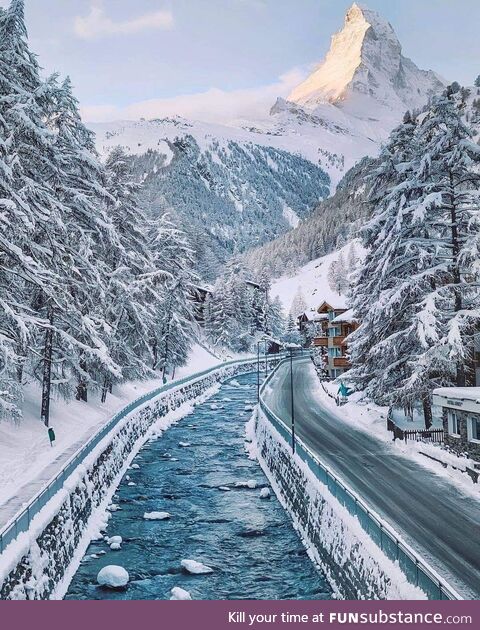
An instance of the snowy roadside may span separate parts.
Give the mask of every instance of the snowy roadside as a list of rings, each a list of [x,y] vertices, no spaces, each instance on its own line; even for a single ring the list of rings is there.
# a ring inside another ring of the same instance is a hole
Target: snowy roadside
[[[98,396],[92,396],[87,404],[79,401],[52,401],[51,426],[55,429],[56,439],[54,447],[50,446],[47,431],[38,418],[39,400],[39,389],[35,387],[27,388],[24,406],[24,418],[19,425],[4,422],[0,424],[0,525],[4,523],[53,477],[58,473],[64,463],[96,433],[115,413],[140,396],[162,385],[162,380],[158,378],[142,382],[130,382],[116,388],[113,394],[108,396],[106,403],[102,404]],[[192,349],[187,365],[177,370],[175,380],[180,379],[222,363],[219,359],[197,344]]]
[[[336,396],[338,389],[338,383],[332,382],[320,382],[316,376],[317,387],[314,393],[319,403],[338,417],[339,421],[346,422],[365,432],[372,434],[378,439],[390,444],[392,454],[412,459],[432,472],[443,478],[448,480],[464,493],[477,499],[480,499],[480,484],[475,484],[465,471],[468,466],[473,468],[473,462],[466,458],[458,457],[437,445],[410,440],[406,442],[399,440],[393,441],[393,434],[387,430],[387,419],[388,409],[365,400],[361,392],[353,393],[345,405],[337,407],[335,400],[326,393]],[[431,457],[441,461],[434,461]]]

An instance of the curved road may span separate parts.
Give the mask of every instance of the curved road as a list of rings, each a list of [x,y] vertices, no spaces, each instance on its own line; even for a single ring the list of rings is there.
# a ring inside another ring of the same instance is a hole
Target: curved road
[[[337,413],[323,405],[320,397],[314,393],[318,388],[318,380],[310,359],[294,361],[293,379],[295,406],[295,426],[297,435],[328,465],[378,513],[454,587],[467,599],[480,599],[480,503],[473,498],[462,494],[454,485],[412,460],[395,452],[392,444],[379,440],[372,435],[341,419],[341,410]],[[290,366],[284,363],[278,370],[264,393],[263,398],[272,411],[290,426],[291,420]]]

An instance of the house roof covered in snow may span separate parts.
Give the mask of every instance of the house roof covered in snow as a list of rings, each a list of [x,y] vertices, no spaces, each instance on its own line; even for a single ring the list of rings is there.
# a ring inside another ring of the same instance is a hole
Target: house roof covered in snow
[[[433,402],[437,405],[444,407],[466,411],[474,412],[480,414],[480,387],[448,387],[435,389],[433,393],[434,397]]]
[[[350,309],[339,315],[332,320],[332,323],[354,323],[358,321],[354,316],[353,311],[353,309]]]
[[[345,297],[338,295],[337,299],[329,301],[330,302],[325,301],[321,303],[317,310],[318,314],[326,313],[333,310],[336,311],[346,311],[346,306]]]

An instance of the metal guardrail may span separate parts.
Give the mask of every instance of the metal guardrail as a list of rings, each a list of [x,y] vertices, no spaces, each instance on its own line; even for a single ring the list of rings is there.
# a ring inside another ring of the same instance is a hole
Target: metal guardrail
[[[316,454],[296,435],[296,453],[322,483],[327,486],[330,492],[352,515],[357,517],[363,529],[372,539],[391,561],[397,562],[408,581],[423,590],[427,595],[429,599],[452,600],[459,600],[463,599],[427,562],[420,558],[419,554],[405,542],[401,538],[392,527],[386,524],[373,509],[372,509],[327,466],[322,463]],[[291,442],[291,430],[280,418],[273,413],[262,398],[263,392],[280,366],[289,360],[281,361],[263,384],[260,393],[260,407],[267,418],[279,433],[290,448]]]
[[[252,367],[256,367],[257,357],[247,359],[230,361],[207,369],[203,371],[166,384],[148,393],[141,396],[119,411],[82,447],[67,461],[61,471],[38,493],[30,500],[27,506],[10,519],[0,531],[0,554],[20,533],[28,531],[32,520],[56,493],[61,490],[66,480],[104,438],[127,416],[135,410],[161,395],[201,379],[226,368],[252,363]],[[267,355],[268,361],[276,360],[284,354]]]

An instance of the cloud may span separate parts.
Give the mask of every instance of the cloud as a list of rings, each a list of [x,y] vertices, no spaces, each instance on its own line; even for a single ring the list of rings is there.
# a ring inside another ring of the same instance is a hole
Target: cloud
[[[91,6],[90,12],[86,17],[76,16],[74,23],[74,30],[77,36],[82,39],[93,39],[115,35],[123,35],[137,33],[146,30],[168,30],[174,27],[174,18],[172,12],[167,10],[162,10],[146,14],[124,21],[115,21],[107,15],[101,5],[97,2]]]
[[[258,87],[227,91],[216,88],[212,88],[204,92],[173,97],[148,100],[131,104],[124,108],[107,105],[82,107],[82,118],[89,122],[106,122],[116,120],[137,120],[141,118],[151,119],[175,115],[211,123],[228,124],[239,119],[251,120],[266,118],[277,97],[286,97],[294,87],[304,80],[308,72],[306,69],[294,68],[280,76],[276,82]]]

